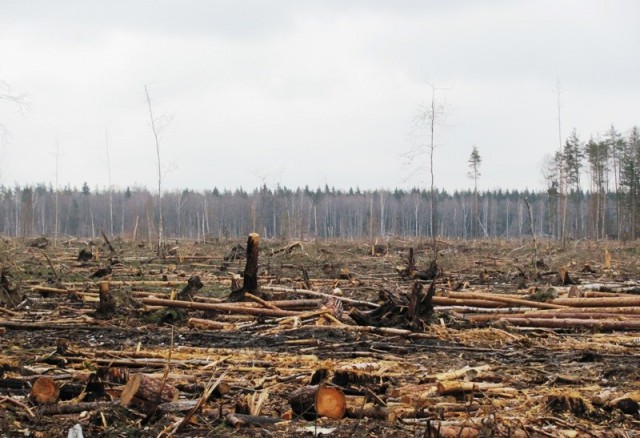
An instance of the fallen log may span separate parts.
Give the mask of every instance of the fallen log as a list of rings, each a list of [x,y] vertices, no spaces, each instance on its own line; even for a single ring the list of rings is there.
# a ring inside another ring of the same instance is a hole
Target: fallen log
[[[465,318],[465,319],[471,322],[486,322],[499,320],[505,318],[547,319],[585,319],[594,320],[598,319],[625,320],[640,319],[640,315],[627,314],[629,315],[604,312],[599,312],[581,313],[569,311],[570,312],[553,312],[544,311],[540,312],[528,312],[517,314],[507,314],[472,315]]]
[[[594,313],[600,313],[604,312],[617,314],[634,315],[640,315],[640,307],[605,307],[607,308],[599,307],[572,307],[570,308],[561,309],[553,310],[546,310],[551,314],[558,312],[570,311],[573,313],[583,314]]]
[[[609,298],[557,298],[551,301],[554,304],[572,307],[617,307],[640,306],[640,297],[613,297]]]
[[[130,377],[122,391],[120,398],[121,406],[127,406],[134,401],[142,402],[144,404],[150,404],[157,405],[161,403],[178,401],[179,396],[179,392],[175,387],[161,380],[149,377],[141,373],[136,373]]]
[[[474,382],[455,380],[443,380],[438,382],[437,387],[438,394],[443,395],[458,393],[481,392],[498,389],[502,390],[507,389],[502,383]]]
[[[357,304],[369,307],[375,308],[380,307],[378,304],[366,301],[357,300],[344,297],[336,295],[309,290],[303,289],[282,287],[276,286],[263,286],[261,290],[269,291],[290,293],[307,295],[311,296],[315,296],[327,298],[331,298],[348,303]]]
[[[482,308],[493,308],[510,307],[508,303],[499,302],[494,300],[478,299],[471,299],[453,298],[438,296],[432,298],[432,303],[437,306],[470,306]]]
[[[303,387],[293,392],[289,398],[289,402],[295,414],[309,420],[313,420],[322,416],[334,419],[343,419],[346,409],[346,399],[344,393],[338,388],[326,386],[313,385]]]
[[[188,327],[197,329],[220,330],[227,330],[235,328],[235,324],[223,323],[206,319],[196,318],[190,318],[187,322]]]
[[[560,303],[556,303],[557,299],[552,301],[552,303],[539,302],[535,301],[505,297],[495,294],[473,293],[466,293],[470,298],[481,299],[485,300],[511,304],[515,304],[523,306],[545,309],[556,309],[566,307],[566,306]]]
[[[118,402],[113,402],[109,401],[107,402],[87,402],[64,404],[59,404],[44,406],[38,409],[38,413],[44,415],[65,415],[76,414],[87,411],[92,411],[106,409],[112,407],[117,406]]]
[[[298,316],[302,312],[285,310],[278,310],[260,307],[251,307],[239,304],[234,305],[219,303],[203,303],[188,301],[171,300],[154,298],[145,298],[141,301],[147,305],[189,309],[196,310],[210,310],[234,313],[248,314],[252,315],[263,316],[281,317],[290,316]]]
[[[476,374],[483,371],[489,371],[491,368],[491,366],[487,364],[475,367],[464,366],[466,367],[455,370],[436,374],[433,376],[435,380],[440,381],[454,380],[457,379],[462,378],[470,374]]]
[[[587,328],[601,330],[618,330],[635,331],[640,330],[640,320],[625,320],[621,321],[617,320],[585,319],[536,319],[504,317],[498,321],[503,321],[515,326],[533,327],[559,329],[564,329]]]

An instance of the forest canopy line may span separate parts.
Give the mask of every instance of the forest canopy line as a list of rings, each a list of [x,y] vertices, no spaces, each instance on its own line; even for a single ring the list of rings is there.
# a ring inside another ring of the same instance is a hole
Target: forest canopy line
[[[473,189],[451,192],[436,190],[435,214],[432,220],[429,189],[372,190],[323,188],[262,187],[249,192],[239,188],[234,190],[166,191],[162,193],[164,232],[167,238],[205,239],[243,236],[255,230],[268,238],[302,238],[307,237],[355,239],[362,238],[380,239],[392,236],[413,237],[430,237],[432,229],[440,238],[517,238],[532,233],[524,201],[528,199],[532,209],[533,229],[536,235],[557,238],[607,238],[634,239],[638,237],[640,204],[640,129],[634,126],[626,137],[612,126],[603,137],[583,141],[574,129],[561,150],[545,160],[543,171],[547,188],[542,191],[478,190],[480,151],[475,145],[470,163],[476,166],[472,175]],[[86,182],[81,189],[68,187],[58,190],[41,183],[34,186],[0,186],[0,232],[6,236],[29,237],[36,235],[55,235],[56,224],[61,235],[96,237],[101,227],[123,237],[152,241],[158,236],[158,197],[143,187],[116,191],[91,189]]]

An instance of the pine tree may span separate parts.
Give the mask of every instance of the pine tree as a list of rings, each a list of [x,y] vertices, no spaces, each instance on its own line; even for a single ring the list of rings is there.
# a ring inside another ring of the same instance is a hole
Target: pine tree
[[[570,137],[566,140],[562,154],[564,175],[565,175],[567,186],[572,188],[575,205],[575,237],[579,237],[581,225],[580,217],[581,201],[580,175],[582,167],[582,162],[584,155],[583,145],[578,136],[575,127]]]
[[[474,197],[473,214],[472,227],[471,234],[473,238],[477,237],[478,231],[478,224],[479,220],[478,209],[478,180],[481,175],[479,169],[482,160],[478,150],[477,146],[474,145],[469,159],[468,161],[470,170],[467,174],[468,177],[474,180]]]

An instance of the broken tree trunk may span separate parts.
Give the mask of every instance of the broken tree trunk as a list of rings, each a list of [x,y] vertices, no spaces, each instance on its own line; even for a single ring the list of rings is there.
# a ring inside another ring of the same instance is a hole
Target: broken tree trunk
[[[155,406],[161,403],[174,402],[178,400],[179,396],[179,392],[176,388],[161,380],[150,377],[140,373],[136,373],[129,378],[121,394],[120,401],[123,406],[127,406],[133,402],[140,404],[147,405],[151,404]]]
[[[332,387],[314,385],[303,387],[293,392],[289,398],[289,402],[294,413],[299,416],[302,415],[306,420],[312,420],[322,416],[334,419],[343,419],[346,409],[346,399],[344,394],[340,389]]]
[[[227,300],[228,301],[233,302],[244,301],[244,293],[247,292],[257,295],[258,293],[258,256],[260,235],[256,233],[251,233],[248,237],[246,252],[246,262],[243,277],[243,288],[232,291]]]

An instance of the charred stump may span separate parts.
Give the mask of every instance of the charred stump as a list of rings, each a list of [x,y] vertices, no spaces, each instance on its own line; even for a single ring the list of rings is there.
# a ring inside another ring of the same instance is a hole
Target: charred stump
[[[0,271],[0,305],[5,305],[11,308],[15,307],[22,302],[24,296],[21,290],[20,281],[16,280],[4,267]]]
[[[235,302],[244,301],[245,297],[245,292],[260,296],[258,284],[258,257],[260,236],[256,233],[251,233],[248,237],[246,252],[246,262],[243,277],[243,283],[242,288],[238,289],[232,291],[227,300],[230,302]]]
[[[193,297],[197,291],[201,289],[204,285],[201,280],[199,276],[195,275],[196,276],[191,276],[188,280],[187,285],[178,293],[177,298],[184,301],[193,301]]]
[[[79,252],[77,259],[77,261],[85,262],[93,260],[93,254],[91,250],[89,249],[82,248]]]

